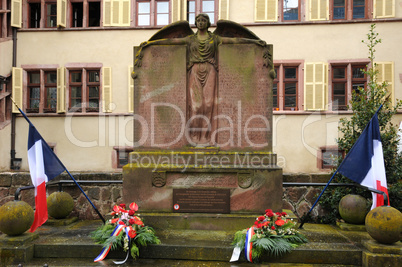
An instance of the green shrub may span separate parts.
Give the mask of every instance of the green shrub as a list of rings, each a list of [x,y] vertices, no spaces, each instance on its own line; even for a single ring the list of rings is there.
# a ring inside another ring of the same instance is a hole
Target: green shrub
[[[352,99],[349,104],[349,108],[354,112],[350,118],[341,118],[339,129],[343,136],[337,140],[339,150],[343,150],[347,154],[381,104],[384,104],[378,115],[379,123],[383,148],[385,166],[390,202],[391,205],[402,212],[402,197],[400,193],[402,188],[402,155],[397,153],[398,135],[398,126],[391,122],[392,117],[402,106],[402,101],[397,100],[395,106],[392,105],[392,100],[389,96],[390,94],[387,90],[387,82],[377,83],[378,72],[374,62],[375,46],[381,42],[375,30],[375,24],[372,24],[366,40],[361,41],[368,46],[370,63],[367,67],[367,70],[362,70],[368,77],[367,89],[360,88],[356,92],[352,92]],[[324,223],[335,223],[339,217],[338,207],[340,199],[347,194],[352,193],[352,189],[343,187],[328,187],[321,198],[319,202],[321,206],[328,214],[323,217],[319,217],[318,221]],[[337,174],[332,181],[334,183],[351,183],[352,181],[346,178],[341,175]],[[354,193],[361,195],[370,200],[372,199],[371,192],[357,188]],[[338,165],[342,162],[340,158]]]

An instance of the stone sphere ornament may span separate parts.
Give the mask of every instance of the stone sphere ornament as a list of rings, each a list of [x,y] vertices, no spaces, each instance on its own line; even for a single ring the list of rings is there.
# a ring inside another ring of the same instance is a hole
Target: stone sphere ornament
[[[23,201],[16,200],[12,201],[6,203],[0,207],[0,231],[10,236],[16,236],[22,234],[30,228],[34,220],[34,211],[32,207],[27,203]]]
[[[70,194],[69,194],[65,192],[53,192],[47,199],[48,212],[49,216],[50,216],[56,219],[63,219],[67,217],[72,211],[74,207],[74,201]]]
[[[370,236],[374,239],[380,243],[385,244],[391,244],[396,242],[402,239],[402,213],[398,210],[392,207],[388,206],[381,206],[376,208],[375,208],[368,213],[366,217],[365,222],[366,229]]]
[[[349,194],[348,194],[341,199],[339,205],[339,211],[340,215],[345,222],[353,224],[364,224],[366,215],[368,211],[367,206],[367,200],[363,197],[359,195]]]

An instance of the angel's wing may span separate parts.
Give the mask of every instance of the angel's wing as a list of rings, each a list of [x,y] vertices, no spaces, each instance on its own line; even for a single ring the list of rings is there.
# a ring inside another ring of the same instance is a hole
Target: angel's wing
[[[189,24],[188,21],[178,21],[173,23],[172,23],[164,27],[153,35],[148,41],[153,41],[161,39],[177,38],[181,38],[194,34],[194,33]]]
[[[213,33],[222,37],[230,37],[243,38],[260,40],[260,38],[252,32],[243,26],[235,22],[227,20],[218,20],[217,25],[217,27]]]

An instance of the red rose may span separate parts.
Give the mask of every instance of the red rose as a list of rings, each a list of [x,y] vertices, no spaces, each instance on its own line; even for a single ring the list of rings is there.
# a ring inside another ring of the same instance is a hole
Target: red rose
[[[126,208],[126,204],[122,203],[118,205],[120,206],[120,207],[124,209]]]
[[[131,217],[132,216],[135,214],[135,211],[133,210],[129,210],[128,213]]]
[[[259,216],[258,219],[258,221],[262,221],[266,218],[263,216]]]
[[[124,225],[126,224],[122,221],[119,221],[118,224],[120,225]]]
[[[280,212],[276,212],[275,214],[280,217],[281,215],[282,217],[282,213]]]
[[[282,216],[286,216],[288,214],[286,212],[282,212],[281,214]]]
[[[130,226],[131,225],[135,224],[135,220],[134,219],[130,219],[129,222]]]
[[[266,215],[270,218],[274,216],[274,214],[271,210],[271,212],[267,212]]]
[[[275,226],[272,226],[271,229],[274,230],[276,229]]]
[[[268,209],[264,211],[266,212],[264,213],[270,213],[274,212],[270,209]]]

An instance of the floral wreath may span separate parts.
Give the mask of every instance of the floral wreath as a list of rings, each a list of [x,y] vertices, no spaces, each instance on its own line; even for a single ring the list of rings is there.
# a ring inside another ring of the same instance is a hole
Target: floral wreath
[[[278,212],[274,213],[271,209],[267,209],[264,215],[258,217],[252,227],[236,232],[232,245],[235,247],[233,253],[231,261],[238,261],[241,252],[244,248],[246,259],[251,262],[260,258],[263,253],[273,257],[280,257],[287,253],[291,252],[295,248],[304,243],[308,242],[307,238],[295,229],[297,223],[290,219],[286,212]]]
[[[135,215],[135,212],[138,211],[138,205],[134,202],[129,205],[129,210],[126,210],[126,205],[124,204],[115,205],[111,214],[113,218],[109,220],[95,231],[91,233],[91,238],[96,241],[97,244],[102,244],[103,248],[101,252],[94,260],[95,263],[102,260],[106,257],[110,250],[114,250],[121,247],[127,254],[125,260],[113,263],[120,264],[125,263],[130,253],[135,260],[139,255],[139,247],[148,245],[149,244],[159,244],[160,240],[155,235],[155,231],[150,226],[145,226],[140,217]]]

